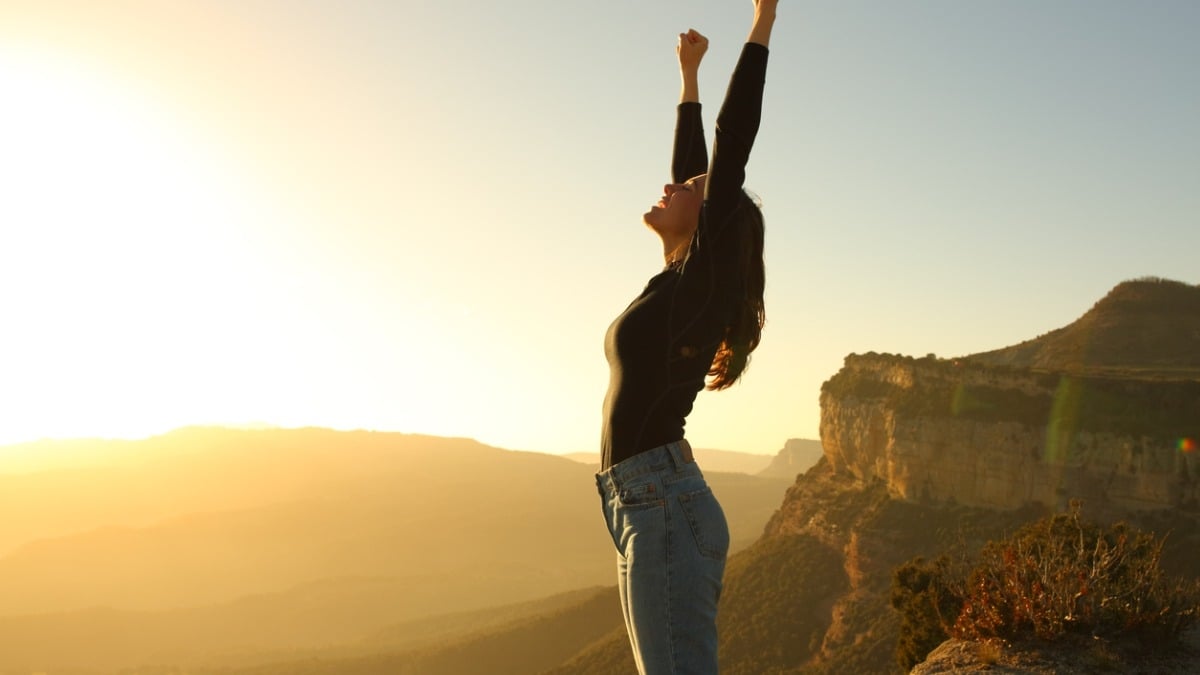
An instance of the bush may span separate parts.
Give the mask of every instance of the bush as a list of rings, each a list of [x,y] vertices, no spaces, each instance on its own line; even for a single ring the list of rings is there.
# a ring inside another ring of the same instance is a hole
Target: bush
[[[1159,567],[1165,539],[1120,523],[1104,527],[1084,521],[1075,502],[1070,513],[1051,516],[1032,523],[1002,541],[988,543],[975,561],[953,562],[947,557],[930,564],[916,559],[895,571],[891,604],[903,614],[904,629],[896,655],[902,665],[920,662],[935,645],[938,636],[972,640],[1037,638],[1051,641],[1074,635],[1133,638],[1149,646],[1167,645],[1195,622],[1200,612],[1200,582],[1168,578]]]
[[[917,558],[897,568],[893,573],[890,605],[901,614],[900,635],[895,652],[896,661],[905,673],[919,663],[935,648],[949,638],[947,627],[953,624],[961,609],[964,600],[955,590],[946,585],[954,575],[950,571],[950,560],[944,556],[932,562]]]

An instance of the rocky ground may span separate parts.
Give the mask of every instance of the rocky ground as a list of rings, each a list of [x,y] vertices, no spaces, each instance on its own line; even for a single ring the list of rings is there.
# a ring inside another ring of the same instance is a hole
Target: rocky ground
[[[998,642],[981,642],[949,640],[930,653],[925,661],[914,668],[909,675],[918,675],[986,673],[990,675],[1089,675],[1097,673],[1117,673],[1132,675],[1190,675],[1200,671],[1200,630],[1194,629],[1177,648],[1168,650],[1148,650],[1140,646],[1084,637],[1068,642],[1006,644]]]

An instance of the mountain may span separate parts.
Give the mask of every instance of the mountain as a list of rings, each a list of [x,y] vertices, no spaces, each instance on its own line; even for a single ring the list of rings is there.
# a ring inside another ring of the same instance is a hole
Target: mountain
[[[132,664],[139,664],[136,673],[178,673],[178,663],[186,663],[190,673],[228,673],[230,669],[293,673],[298,662],[346,663],[402,653],[409,660],[477,636],[508,631],[514,626],[538,619],[596,605],[598,596],[610,600],[607,615],[600,611],[597,631],[608,632],[622,624],[615,589],[588,588],[517,604],[449,614],[437,614],[373,629],[355,616],[377,613],[377,606],[403,601],[403,594],[385,580],[360,579],[314,584],[285,593],[249,598],[221,606],[146,613],[101,609],[35,617],[0,618],[0,654],[4,655],[0,673],[58,672],[47,668],[50,653],[74,650],[75,655],[59,655],[56,661],[73,672],[126,672]],[[267,632],[274,632],[273,649],[261,646]],[[339,598],[359,596],[358,604],[339,602]],[[251,640],[260,640],[260,646],[252,648]],[[574,647],[583,648],[590,639]]]
[[[785,478],[790,481],[816,464],[824,454],[820,440],[796,439],[789,439],[786,443],[784,448],[777,453],[769,465],[758,472],[758,476]]]
[[[36,522],[39,505],[52,512],[71,506],[80,521],[73,533],[29,541],[0,559],[0,615],[70,611],[95,606],[150,610],[217,603],[256,593],[275,592],[328,577],[453,575],[510,580],[497,586],[501,602],[514,601],[538,589],[542,595],[601,582],[605,537],[587,535],[571,525],[585,521],[595,502],[591,476],[571,462],[546,455],[500,451],[471,441],[397,435],[300,430],[285,432],[227,432],[210,453],[158,455],[124,476],[104,468],[90,480],[73,473],[70,484],[90,486],[74,497],[52,489],[56,502],[17,503]],[[166,516],[148,525],[94,524],[96,513],[132,514],[152,502],[185,515]],[[571,530],[571,535],[551,543],[534,533],[559,528]],[[508,546],[504,535],[531,537],[519,550]],[[46,475],[34,474],[34,485],[45,486]],[[246,507],[256,494],[264,502]]]
[[[1172,281],[1139,281],[1120,284],[1079,321],[1020,348],[1030,358],[993,366],[986,355],[943,360],[871,354],[847,357],[845,366],[821,387],[823,461],[797,480],[760,542],[741,555],[756,574],[787,565],[766,553],[766,541],[792,541],[798,568],[823,551],[846,576],[822,582],[831,596],[805,619],[780,613],[756,619],[768,623],[798,622],[810,641],[790,654],[779,654],[762,667],[791,673],[888,672],[897,668],[891,657],[899,634],[898,618],[888,605],[891,570],[909,559],[934,557],[950,550],[971,551],[1042,514],[1063,509],[1074,499],[1082,499],[1088,517],[1109,521],[1123,519],[1150,531],[1171,532],[1163,564],[1172,572],[1195,577],[1194,552],[1200,548],[1200,521],[1195,510],[1200,494],[1200,459],[1180,439],[1200,439],[1200,379],[1188,375],[1200,350],[1200,304],[1195,302],[1198,289]],[[767,603],[766,592],[742,597],[730,586],[729,606]],[[736,634],[723,637],[723,650],[745,653]],[[731,653],[728,672],[737,673],[746,661]],[[1169,325],[1185,327],[1174,333],[1156,328]]]
[[[212,669],[201,668],[190,671],[195,675],[527,675],[541,672],[555,666],[587,646],[624,630],[617,593],[615,587],[605,590],[590,590],[576,602],[562,605],[537,613],[529,611],[541,603],[497,610],[484,628],[453,630],[446,639],[401,648],[376,646],[378,651],[349,654],[347,649],[314,651],[259,665],[231,670],[225,667]],[[141,670],[142,675],[165,675],[171,671],[160,667]],[[513,610],[521,613],[508,621],[495,620]],[[438,622],[461,619],[455,617],[437,617]]]
[[[1147,278],[1120,283],[1075,322],[1034,339],[1010,347],[965,357],[970,361],[981,364],[1100,374],[1106,373],[1152,375],[1195,378],[1200,375],[1200,286],[1164,279]]]
[[[5,513],[21,513],[20,519],[6,519],[7,550],[0,558],[0,672],[29,672],[60,667],[126,668],[147,663],[201,664],[257,653],[284,653],[359,640],[398,622],[528,601],[577,589],[613,583],[613,547],[604,529],[591,468],[556,456],[491,448],[466,439],[314,429],[248,430],[189,429],[122,447],[122,456],[104,465],[0,476]],[[709,473],[710,485],[726,507],[736,547],[754,542],[778,505],[788,482],[737,474]]]
[[[22,543],[107,527],[139,528],[187,514],[251,509],[304,498],[321,492],[319,485],[404,469],[407,464],[450,460],[469,461],[470,454],[485,447],[467,439],[451,439],[414,435],[303,429],[246,431],[217,428],[191,427],[139,441],[47,441],[0,448],[0,494],[4,495],[6,507],[23,514],[0,528],[0,557]],[[26,471],[35,457],[40,470]]]

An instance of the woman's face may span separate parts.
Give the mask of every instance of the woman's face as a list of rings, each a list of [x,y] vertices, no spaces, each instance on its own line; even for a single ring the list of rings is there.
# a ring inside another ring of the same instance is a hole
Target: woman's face
[[[664,186],[664,195],[643,217],[643,222],[661,236],[682,237],[690,238],[697,226],[704,197],[706,174],[702,174],[680,184],[668,184]]]

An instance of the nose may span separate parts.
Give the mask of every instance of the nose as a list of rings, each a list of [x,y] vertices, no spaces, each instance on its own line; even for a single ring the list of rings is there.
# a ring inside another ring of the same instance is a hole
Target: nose
[[[676,184],[665,184],[663,190],[664,188],[664,194],[669,196],[680,189],[680,186]]]

